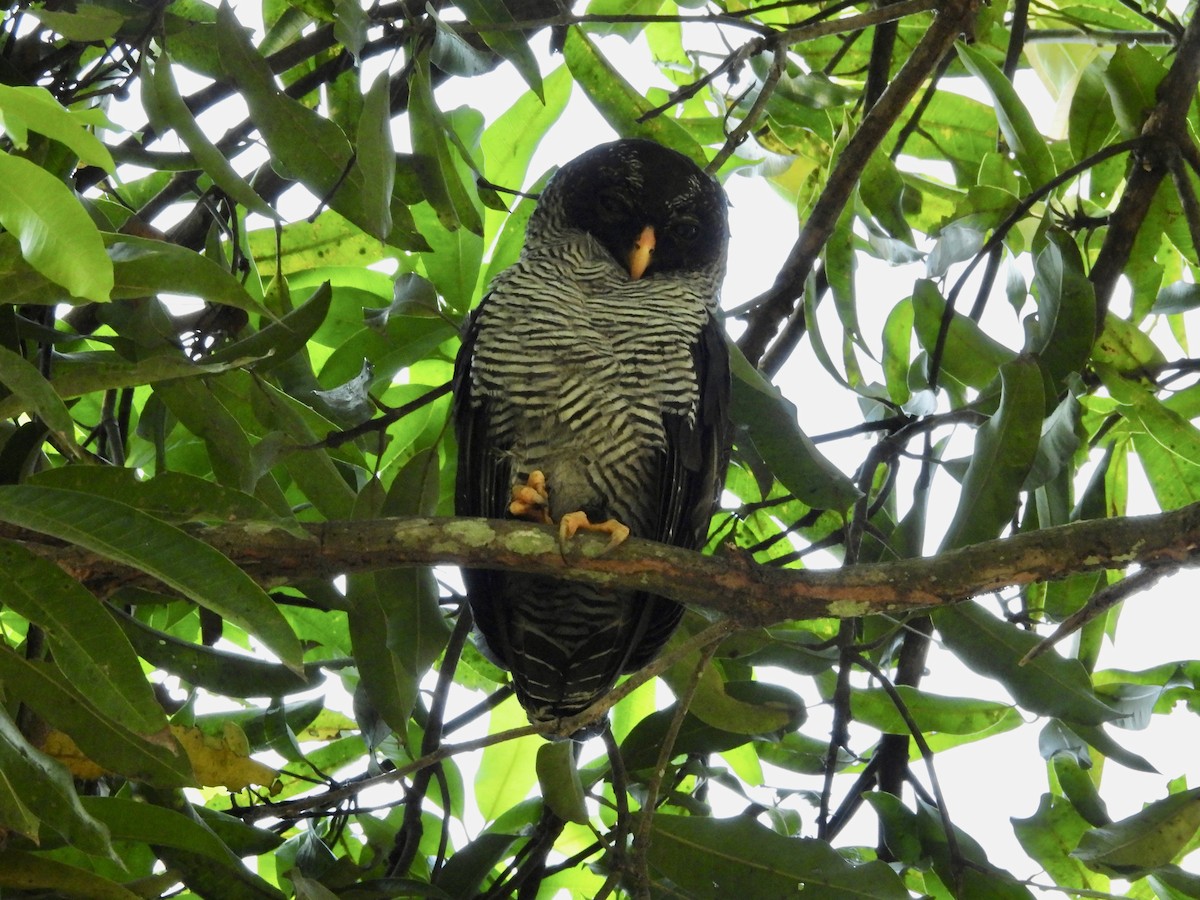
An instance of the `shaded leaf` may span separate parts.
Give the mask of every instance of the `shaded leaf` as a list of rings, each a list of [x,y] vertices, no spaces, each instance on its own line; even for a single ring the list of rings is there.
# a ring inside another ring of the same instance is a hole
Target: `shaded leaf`
[[[775,900],[796,895],[800,891],[829,900],[867,900],[898,900],[909,897],[899,878],[886,864],[877,861],[855,866],[822,840],[786,838],[748,818],[712,819],[657,814],[653,814],[652,837],[648,858],[651,868],[695,896],[735,896],[749,900]]]
[[[290,667],[300,666],[302,651],[293,631],[268,595],[242,571],[217,551],[179,529],[128,506],[98,496],[52,488],[8,485],[0,487],[0,519],[79,545],[105,557],[144,571],[264,641]]]

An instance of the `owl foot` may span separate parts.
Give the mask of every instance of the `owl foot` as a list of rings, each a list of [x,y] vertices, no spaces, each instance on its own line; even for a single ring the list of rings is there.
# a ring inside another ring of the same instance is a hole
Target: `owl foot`
[[[549,512],[549,501],[544,473],[538,469],[529,474],[525,484],[516,484],[512,489],[512,500],[509,506],[509,513],[516,517],[544,524],[553,524]]]
[[[559,522],[559,540],[565,556],[565,546],[578,530],[584,530],[602,532],[610,535],[610,540],[600,553],[606,554],[626,540],[630,534],[630,530],[627,526],[615,519],[611,519],[600,523],[591,523],[584,511],[577,511],[564,515]]]

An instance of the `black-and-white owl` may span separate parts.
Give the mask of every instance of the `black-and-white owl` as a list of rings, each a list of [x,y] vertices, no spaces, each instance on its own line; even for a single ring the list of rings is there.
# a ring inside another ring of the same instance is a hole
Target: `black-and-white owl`
[[[466,325],[455,373],[455,423],[459,449],[456,494],[457,514],[498,518],[515,515],[559,524],[565,540],[579,527],[607,530],[616,544],[628,534],[693,549],[703,546],[723,483],[729,452],[727,409],[730,389],[727,351],[716,313],[728,244],[727,202],[720,185],[682,154],[646,140],[622,140],[597,147],[565,165],[549,182],[528,223],[525,245],[518,262],[498,276]],[[673,601],[632,590],[618,590],[518,573],[466,569],[464,576],[471,610],[491,658],[512,672],[516,693],[534,723],[576,715],[605,694],[622,673],[635,671],[654,658],[677,625],[683,609]]]

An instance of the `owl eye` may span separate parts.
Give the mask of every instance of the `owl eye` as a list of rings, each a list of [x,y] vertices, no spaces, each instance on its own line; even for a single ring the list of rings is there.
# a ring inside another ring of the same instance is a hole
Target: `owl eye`
[[[700,229],[697,222],[690,220],[683,220],[672,223],[671,232],[680,243],[689,244],[696,240],[700,233]]]

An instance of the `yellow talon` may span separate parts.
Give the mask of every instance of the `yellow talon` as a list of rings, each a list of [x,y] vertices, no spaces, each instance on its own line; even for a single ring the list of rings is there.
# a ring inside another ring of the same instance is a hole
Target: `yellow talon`
[[[610,535],[610,540],[600,553],[606,554],[625,541],[630,535],[630,530],[627,526],[615,519],[610,519],[601,523],[591,523],[584,511],[576,511],[565,515],[559,521],[559,541],[565,552],[565,544],[580,530],[586,530],[606,533]]]
[[[509,506],[509,512],[513,516],[545,524],[552,524],[549,509],[549,501],[544,473],[535,469],[528,477],[525,484],[514,485],[512,489],[512,500]]]

